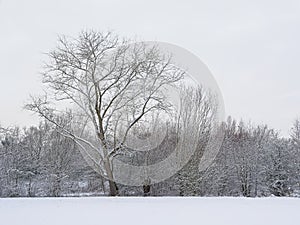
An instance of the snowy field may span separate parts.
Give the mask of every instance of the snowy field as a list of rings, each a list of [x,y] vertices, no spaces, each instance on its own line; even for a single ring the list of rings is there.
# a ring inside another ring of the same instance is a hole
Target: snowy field
[[[28,199],[23,198],[7,199],[0,199],[0,225],[55,225],[59,224],[84,225],[98,225],[115,224],[122,225],[126,224],[155,225],[198,224],[209,225],[213,224],[218,225],[280,225],[299,224],[300,218],[300,199],[292,198],[264,198],[260,199],[242,198],[180,198],[174,197],[162,198],[143,198],[123,197],[113,198],[101,197],[83,198],[46,198],[40,199],[36,198]]]

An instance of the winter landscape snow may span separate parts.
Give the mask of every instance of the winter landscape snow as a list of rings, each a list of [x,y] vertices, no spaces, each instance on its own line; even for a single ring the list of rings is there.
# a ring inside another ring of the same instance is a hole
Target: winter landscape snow
[[[189,0],[185,1],[161,0],[142,1],[138,0],[48,0],[0,1],[0,225],[178,225],[300,225],[300,68],[299,64],[300,46],[300,0],[256,0],[248,1],[226,0]]]
[[[292,198],[278,198],[274,197],[266,198],[233,198],[229,197],[217,198],[187,198],[171,197],[157,198],[119,197],[115,198],[103,197],[92,197],[88,198],[82,197],[80,198],[20,198],[0,199],[0,211],[1,225],[57,225],[61,224],[84,225],[107,224],[141,224],[145,225],[149,224],[154,225],[160,224],[165,225],[187,224],[224,225],[268,225],[299,224],[300,199]]]

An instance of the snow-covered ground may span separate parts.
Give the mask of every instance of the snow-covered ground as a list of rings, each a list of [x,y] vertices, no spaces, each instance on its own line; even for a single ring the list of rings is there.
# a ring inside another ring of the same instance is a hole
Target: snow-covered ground
[[[27,199],[23,198],[7,199],[0,199],[0,225],[56,225],[60,224],[81,225],[98,225],[115,224],[122,225],[126,224],[153,225],[174,225],[199,224],[208,225],[212,224],[221,225],[225,224],[232,225],[294,225],[300,224],[300,198],[263,198],[259,199],[243,198],[189,198],[165,197],[150,198],[116,197],[118,198],[99,197],[83,198],[35,198]]]

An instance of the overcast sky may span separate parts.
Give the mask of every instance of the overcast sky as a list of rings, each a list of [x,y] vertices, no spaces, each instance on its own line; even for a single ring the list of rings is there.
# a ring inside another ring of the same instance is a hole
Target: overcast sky
[[[237,0],[193,0],[176,1],[172,0],[153,0],[149,1],[137,0],[53,0],[44,1],[38,0],[0,0],[0,123],[5,126],[14,124],[25,125],[33,124],[37,119],[22,109],[30,93],[38,93],[41,87],[39,71],[44,59],[43,53],[48,51],[55,47],[58,34],[75,35],[82,29],[91,28],[102,31],[111,30],[128,37],[135,37],[142,40],[150,40],[163,41],[175,44],[187,49],[195,54],[209,67],[220,87],[225,101],[226,114],[238,119],[252,120],[256,124],[265,123],[274,128],[280,130],[282,135],[287,135],[294,119],[300,115],[300,28],[300,0],[253,0],[249,1]]]

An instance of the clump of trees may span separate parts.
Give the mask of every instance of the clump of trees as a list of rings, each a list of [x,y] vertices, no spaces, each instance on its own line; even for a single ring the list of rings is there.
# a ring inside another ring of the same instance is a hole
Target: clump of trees
[[[225,137],[221,150],[214,164],[206,172],[201,175],[201,179],[199,184],[201,187],[201,195],[224,196],[243,196],[250,197],[275,195],[276,196],[282,196],[299,195],[299,173],[300,157],[299,146],[297,144],[299,129],[299,120],[296,121],[292,129],[291,136],[286,138],[280,137],[278,133],[272,129],[270,129],[266,126],[260,126],[254,127],[249,124],[247,125],[242,122],[238,123],[234,120],[229,118],[226,124]]]
[[[31,197],[38,196],[60,196],[84,193],[92,193],[96,194],[103,191],[103,184],[102,177],[96,173],[90,168],[86,166],[83,158],[79,153],[75,142],[70,139],[64,137],[59,134],[54,126],[48,122],[41,122],[38,127],[22,128],[16,127],[8,129],[2,129],[0,132],[1,141],[0,148],[0,197],[10,197],[27,196]]]

